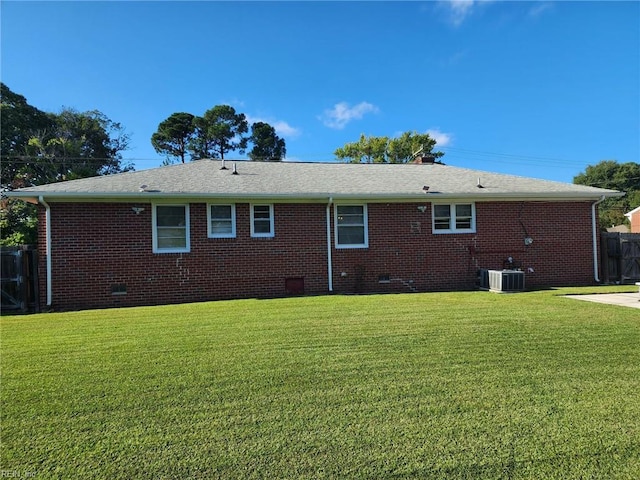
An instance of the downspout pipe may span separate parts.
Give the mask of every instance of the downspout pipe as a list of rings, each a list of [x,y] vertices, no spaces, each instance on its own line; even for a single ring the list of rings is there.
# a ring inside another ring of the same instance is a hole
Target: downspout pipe
[[[50,205],[45,201],[43,196],[41,195],[38,200],[40,204],[45,207],[45,224],[46,262],[46,273],[47,295],[46,305],[50,307],[52,304],[52,264],[51,253],[52,249],[51,230],[51,214]]]
[[[592,205],[592,232],[593,254],[594,277],[595,283],[600,283],[601,281],[599,277],[598,259],[597,240],[597,235],[596,212],[596,206],[605,200],[604,194],[599,200],[595,201]]]
[[[326,208],[326,223],[327,245],[327,260],[328,282],[328,291],[333,293],[333,277],[332,254],[331,227],[331,207],[333,203],[333,198],[329,196],[328,202]]]

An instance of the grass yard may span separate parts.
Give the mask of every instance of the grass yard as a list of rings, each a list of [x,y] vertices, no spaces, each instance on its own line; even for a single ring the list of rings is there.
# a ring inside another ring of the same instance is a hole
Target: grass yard
[[[482,292],[365,296],[342,296],[221,302],[173,306],[2,317],[1,322],[2,411],[0,473],[4,476],[43,478],[167,479],[212,478],[238,479],[417,478],[640,479],[640,315],[636,309],[563,299],[559,294],[586,292],[580,288],[504,295]]]

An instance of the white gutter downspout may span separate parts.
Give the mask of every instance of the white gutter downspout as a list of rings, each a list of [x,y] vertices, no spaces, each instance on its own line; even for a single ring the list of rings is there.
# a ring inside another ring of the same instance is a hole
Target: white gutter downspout
[[[599,200],[595,201],[592,205],[592,231],[593,253],[594,277],[595,283],[600,283],[598,264],[597,238],[596,212],[596,206],[600,203],[605,200],[604,194]]]
[[[327,267],[328,271],[328,291],[333,293],[332,266],[332,253],[331,230],[331,206],[333,202],[332,196],[329,199],[326,209],[326,215],[327,237],[327,259],[328,263]]]
[[[46,272],[47,294],[46,306],[51,306],[52,302],[52,288],[51,281],[52,277],[51,242],[51,216],[50,207],[41,194],[39,197],[39,203],[45,207],[45,216],[46,228],[45,232],[46,240],[45,238],[46,246]]]

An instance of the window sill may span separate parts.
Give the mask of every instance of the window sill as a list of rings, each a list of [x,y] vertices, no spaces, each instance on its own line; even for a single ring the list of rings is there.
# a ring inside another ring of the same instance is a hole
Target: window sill
[[[444,234],[474,234],[477,232],[474,230],[434,230],[431,232],[435,235]]]

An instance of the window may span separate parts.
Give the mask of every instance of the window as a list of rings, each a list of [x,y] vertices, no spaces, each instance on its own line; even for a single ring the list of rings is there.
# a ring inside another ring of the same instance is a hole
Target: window
[[[189,224],[189,205],[155,205],[153,209],[152,221],[153,223],[153,253],[181,253],[190,251]]]
[[[336,205],[334,212],[335,218],[335,240],[336,248],[368,248],[367,205]]]
[[[434,230],[450,230],[451,214],[451,205],[434,205],[433,210],[433,214]]]
[[[273,205],[251,205],[251,237],[274,237],[274,224]]]
[[[433,204],[433,233],[475,233],[475,204]]]
[[[455,207],[456,214],[455,217],[455,230],[471,230],[473,227],[473,209],[471,204],[456,204]]]
[[[235,215],[235,204],[226,205],[220,204],[208,204],[208,236],[211,238],[235,238],[236,234]]]

